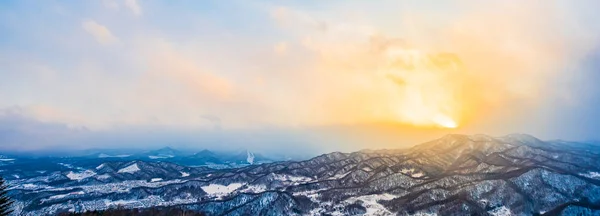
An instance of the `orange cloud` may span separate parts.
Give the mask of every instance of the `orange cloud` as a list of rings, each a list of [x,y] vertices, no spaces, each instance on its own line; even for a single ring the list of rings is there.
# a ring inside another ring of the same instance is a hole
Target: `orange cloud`
[[[180,51],[176,50],[171,44],[163,40],[156,40],[147,44],[153,44],[149,47],[143,48],[144,61],[147,67],[147,75],[154,78],[170,80],[182,85],[194,94],[211,98],[217,100],[226,100],[233,96],[233,84],[226,79],[201,67],[196,60]]]
[[[302,38],[297,43],[301,44],[315,56],[314,61],[309,64],[299,65],[302,69],[295,69],[312,77],[304,83],[312,88],[303,92],[302,102],[313,124],[351,124],[365,122],[395,122],[420,126],[436,126],[451,127],[481,120],[487,116],[522,115],[532,107],[540,105],[545,98],[540,93],[550,87],[546,84],[564,74],[561,70],[577,61],[585,52],[585,47],[591,47],[588,39],[554,34],[556,23],[569,24],[556,9],[541,3],[530,3],[514,6],[500,2],[466,7],[462,12],[441,24],[431,20],[432,15],[422,11],[418,14],[407,13],[397,17],[399,21],[394,28],[404,30],[401,36],[386,36],[391,29],[384,29],[341,21],[324,22],[307,14],[289,9],[278,9],[275,18],[279,21],[284,14],[289,27],[296,25],[297,29],[282,28]],[[305,28],[313,23],[325,23],[328,28],[324,31],[314,28]]]

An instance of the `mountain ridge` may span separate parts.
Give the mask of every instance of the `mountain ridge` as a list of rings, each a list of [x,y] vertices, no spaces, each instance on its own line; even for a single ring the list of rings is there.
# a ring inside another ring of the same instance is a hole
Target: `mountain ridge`
[[[154,206],[175,206],[212,215],[319,215],[323,214],[406,215],[422,214],[435,215],[461,214],[494,215],[509,214],[540,215],[563,214],[597,214],[600,206],[600,152],[597,148],[571,143],[567,145],[548,141],[542,141],[530,135],[515,134],[499,137],[483,135],[454,135],[446,136],[405,149],[361,151],[348,153],[336,152],[320,155],[304,161],[285,161],[250,165],[238,168],[214,169],[203,167],[187,167],[165,162],[144,161],[112,162],[105,167],[113,167],[105,173],[92,174],[72,171],[51,172],[52,180],[44,174],[37,177],[12,181],[17,187],[12,188],[12,193],[17,195],[19,210],[27,215],[44,214],[77,209],[81,211],[108,208],[114,203],[123,202],[125,208],[148,208]],[[69,195],[61,191],[73,191]],[[67,174],[76,178],[68,179]],[[116,189],[102,190],[107,187]]]

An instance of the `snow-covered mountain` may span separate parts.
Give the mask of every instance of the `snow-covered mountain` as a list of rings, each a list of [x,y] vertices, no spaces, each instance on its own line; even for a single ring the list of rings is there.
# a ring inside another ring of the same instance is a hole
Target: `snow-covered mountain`
[[[297,162],[290,161],[259,164],[230,169],[213,169],[205,167],[188,167],[166,162],[122,161],[105,162],[94,167],[74,167],[66,170],[41,173],[37,176],[10,180],[12,194],[17,201],[16,210],[27,215],[42,215],[70,211],[102,210],[120,205],[126,208],[145,208],[155,206],[175,206],[212,215],[455,215],[598,215],[600,207],[600,148],[593,144],[559,141],[542,141],[528,135],[514,134],[502,137],[494,137],[483,135],[450,135],[404,150],[367,150],[351,153],[336,152]],[[247,163],[258,156],[246,151],[243,158]]]

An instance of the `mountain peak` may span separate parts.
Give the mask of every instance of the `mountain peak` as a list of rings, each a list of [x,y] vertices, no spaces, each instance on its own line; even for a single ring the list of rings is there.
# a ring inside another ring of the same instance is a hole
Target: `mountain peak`
[[[510,134],[503,137],[501,138],[508,139],[512,139],[512,140],[520,142],[524,144],[531,144],[543,142],[539,139],[531,135],[527,134],[513,133],[514,134]]]
[[[483,134],[465,135],[467,134],[448,134],[438,139],[434,140],[440,142],[453,142],[461,140],[469,140],[477,142],[481,142],[498,140],[508,142],[512,144],[535,144],[544,143],[541,140],[531,135],[527,134],[514,133],[499,137],[494,137],[489,135]]]
[[[515,146],[525,145],[534,146],[539,146],[544,144],[544,142],[530,135],[522,134],[512,134],[501,137],[494,137],[483,134],[468,135],[460,134],[448,134],[438,139],[414,146],[411,150],[413,152],[427,152],[439,154],[446,154],[459,155],[465,152],[477,151],[487,155],[491,153],[500,151]]]
[[[177,154],[181,153],[177,150],[173,148],[167,146],[159,149],[150,151],[150,153],[159,154],[170,154],[175,155],[173,154]]]
[[[214,156],[217,155],[213,152],[209,150],[205,149],[203,150],[198,152],[193,155],[196,156]]]
[[[174,148],[167,146],[159,149],[157,150],[159,151],[176,151]]]
[[[438,139],[439,140],[451,140],[464,139],[468,139],[476,141],[490,141],[495,138],[491,136],[486,134],[475,134],[471,135],[463,134],[448,134]]]

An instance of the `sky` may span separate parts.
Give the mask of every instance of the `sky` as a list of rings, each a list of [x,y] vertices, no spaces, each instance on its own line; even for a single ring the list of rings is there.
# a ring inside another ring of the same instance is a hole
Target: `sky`
[[[218,149],[257,149],[261,151],[296,151],[319,152],[388,148],[403,148],[433,139],[449,133],[503,135],[514,133],[527,133],[543,139],[600,140],[600,113],[596,107],[600,104],[600,88],[596,83],[600,78],[600,25],[595,14],[600,2],[591,0],[422,1],[190,1],[125,0],[69,1],[27,1],[7,0],[0,3],[0,150],[27,151],[66,149],[137,147],[150,148],[165,146]]]

